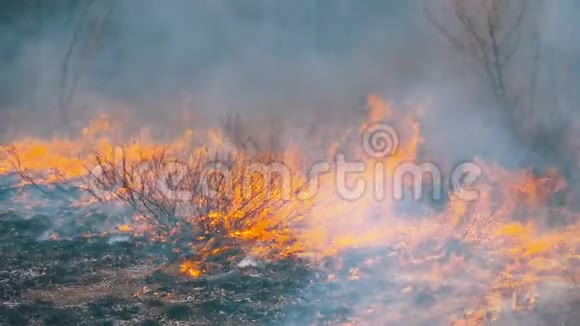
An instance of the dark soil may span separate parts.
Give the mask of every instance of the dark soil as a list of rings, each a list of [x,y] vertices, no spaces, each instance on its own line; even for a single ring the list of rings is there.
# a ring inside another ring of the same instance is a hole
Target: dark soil
[[[445,325],[448,315],[439,315],[435,321],[430,311],[440,310],[440,300],[454,295],[452,285],[435,289],[415,283],[412,293],[404,290],[412,276],[400,274],[390,259],[392,255],[388,249],[368,251],[353,250],[335,258],[313,264],[294,257],[242,268],[232,262],[232,255],[241,256],[239,251],[229,251],[225,257],[214,257],[212,263],[223,267],[196,279],[181,274],[178,267],[184,256],[174,251],[176,247],[188,248],[182,243],[161,243],[120,234],[103,234],[99,226],[106,222],[107,216],[96,214],[78,217],[38,215],[26,218],[10,211],[3,211],[0,205],[0,325],[298,325],[332,325],[355,321],[371,307],[404,307],[409,313],[398,317],[401,325]],[[577,289],[568,296],[557,295],[555,300],[539,303],[536,310],[501,317],[496,324],[578,325],[580,302]],[[471,250],[461,244],[450,242],[447,249],[468,258]],[[379,263],[366,268],[365,261],[371,257]],[[50,239],[49,235],[56,230],[65,230],[58,237]],[[383,324],[379,317],[370,324]],[[352,277],[355,270],[361,277]]]

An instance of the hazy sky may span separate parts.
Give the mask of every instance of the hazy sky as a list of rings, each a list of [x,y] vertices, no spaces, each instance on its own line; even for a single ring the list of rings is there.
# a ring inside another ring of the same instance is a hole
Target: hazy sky
[[[506,147],[505,151],[513,151],[509,133],[494,122],[498,115],[477,66],[465,56],[453,50],[425,19],[422,1],[337,1],[327,0],[305,1],[148,0],[98,1],[87,8],[87,2],[60,0],[51,3],[13,0],[7,3],[0,36],[2,53],[0,67],[0,113],[5,121],[33,120],[45,114],[56,120],[45,119],[42,123],[53,126],[59,121],[56,113],[65,101],[73,118],[78,115],[84,119],[101,110],[116,112],[130,106],[137,114],[136,119],[168,124],[185,111],[197,124],[215,120],[228,112],[239,112],[252,121],[268,115],[275,115],[290,123],[304,124],[315,121],[340,123],[359,118],[367,94],[375,92],[392,102],[429,103],[424,130],[433,134],[433,143],[450,148]],[[551,106],[542,113],[550,118],[564,116],[559,111],[574,112],[578,96],[575,90],[580,72],[578,49],[578,5],[572,0],[545,3],[538,20],[542,37],[542,47],[540,87],[545,89],[557,85],[557,94],[547,95],[541,105]],[[445,23],[454,28],[453,18],[441,0],[435,9]],[[559,108],[554,108],[554,98],[558,98]],[[530,55],[523,51],[521,62]],[[476,145],[464,144],[466,138]]]

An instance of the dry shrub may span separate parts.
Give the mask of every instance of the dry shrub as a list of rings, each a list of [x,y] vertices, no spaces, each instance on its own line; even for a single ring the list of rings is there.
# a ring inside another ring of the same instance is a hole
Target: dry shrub
[[[49,178],[37,175],[38,170],[26,168],[30,160],[27,155],[22,163],[16,147],[9,154],[21,179],[42,189],[47,181],[54,185],[73,186],[83,188],[101,203],[121,203],[130,207],[136,212],[132,226],[124,227],[122,231],[132,231],[139,236],[145,236],[155,241],[174,242],[179,249],[193,245],[200,260],[223,252],[229,248],[242,253],[265,257],[290,255],[299,250],[292,230],[302,219],[309,207],[309,202],[297,200],[297,194],[307,182],[298,169],[282,163],[284,156],[279,134],[273,133],[263,136],[264,146],[252,141],[239,118],[230,117],[224,122],[214,147],[194,145],[190,133],[172,143],[140,142],[119,146],[109,140],[118,132],[107,119],[97,121],[83,131],[83,142],[75,142],[73,147],[82,157],[75,158],[73,164],[81,172],[68,175],[57,170],[49,172]],[[228,137],[233,146],[227,146]],[[51,146],[46,146],[50,152]]]
[[[198,149],[186,156],[173,153],[161,147],[137,160],[129,160],[121,153],[120,157],[114,158],[96,154],[96,167],[91,170],[86,179],[86,187],[94,197],[102,201],[116,200],[131,206],[146,219],[156,239],[195,243],[197,254],[218,254],[229,248],[246,253],[264,257],[288,255],[299,251],[292,230],[308,209],[308,202],[297,200],[296,195],[305,183],[305,179],[290,167],[277,160],[279,154],[263,152],[250,156],[244,152],[230,153],[210,152],[205,148]]]

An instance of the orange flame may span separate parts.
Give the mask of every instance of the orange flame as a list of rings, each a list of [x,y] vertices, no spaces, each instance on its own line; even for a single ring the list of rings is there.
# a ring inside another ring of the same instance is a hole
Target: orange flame
[[[402,275],[410,275],[414,280],[404,279],[405,284],[400,293],[409,294],[419,288],[411,283],[419,279],[431,288],[447,286],[454,281],[460,286],[464,286],[481,301],[469,301],[471,312],[458,314],[463,304],[453,303],[452,296],[447,303],[451,306],[436,313],[443,318],[453,314],[451,322],[456,325],[478,323],[495,318],[506,306],[503,301],[512,300],[512,310],[530,309],[537,300],[539,283],[563,279],[564,271],[571,271],[577,277],[580,225],[577,213],[565,207],[549,205],[549,200],[566,189],[566,180],[552,169],[538,178],[529,171],[511,171],[500,166],[476,160],[485,170],[484,178],[478,187],[480,193],[479,200],[468,202],[451,197],[445,208],[427,212],[428,217],[403,216],[396,210],[397,202],[388,195],[378,202],[371,192],[366,192],[356,201],[343,200],[337,192],[337,174],[332,171],[318,176],[318,188],[307,194],[302,187],[310,180],[301,167],[304,155],[296,145],[278,156],[286,161],[293,178],[292,193],[302,192],[306,199],[287,201],[281,188],[267,191],[263,178],[253,178],[250,187],[253,196],[248,197],[243,188],[245,162],[235,161],[232,178],[236,181],[227,207],[210,211],[202,216],[209,227],[226,230],[230,238],[248,245],[248,253],[256,257],[281,258],[291,255],[303,255],[315,260],[355,248],[390,248]],[[142,133],[139,142],[120,143],[112,140],[114,125],[105,117],[100,117],[84,129],[79,139],[58,139],[44,140],[28,138],[17,140],[8,147],[0,148],[0,174],[18,169],[37,173],[36,182],[55,182],[62,178],[86,177],[88,169],[96,163],[94,153],[99,153],[105,160],[131,162],[153,160],[160,151],[175,152],[208,153],[227,143],[221,133],[215,130],[199,133],[186,129],[182,137],[170,143],[156,142]],[[368,120],[360,126],[361,132],[372,123],[386,121],[401,130],[399,150],[385,158],[370,158],[356,146],[353,150],[353,159],[371,166],[381,163],[386,177],[393,176],[398,166],[405,162],[416,162],[422,141],[419,122],[413,117],[402,115],[375,94],[368,98],[370,108]],[[206,273],[201,262],[188,260],[180,264],[180,272],[196,279]],[[351,146],[346,137],[328,145],[331,159],[345,146]],[[357,268],[349,270],[350,280],[358,280],[366,276]],[[375,178],[375,171],[368,169],[356,177],[368,181]],[[218,255],[222,249],[209,246],[199,252],[205,255]],[[133,232],[138,228],[129,224],[117,226],[120,232]],[[472,251],[466,254],[453,247],[452,243],[458,243]],[[386,311],[384,315],[394,317],[404,315],[399,311]],[[330,274],[329,281],[336,281],[336,274]],[[207,141],[197,146],[197,138]],[[374,307],[366,312],[376,313],[378,308]],[[252,156],[240,150],[242,157]],[[346,182],[352,184],[357,179],[351,178]]]

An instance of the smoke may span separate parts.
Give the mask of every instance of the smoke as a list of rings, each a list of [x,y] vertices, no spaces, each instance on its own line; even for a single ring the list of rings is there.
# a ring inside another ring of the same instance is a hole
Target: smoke
[[[505,112],[498,108],[481,68],[472,58],[453,48],[425,17],[423,1],[306,1],[280,2],[257,0],[243,2],[222,0],[204,1],[175,0],[167,4],[156,0],[132,1],[55,1],[50,3],[14,0],[5,3],[0,39],[3,55],[0,61],[0,141],[23,135],[49,136],[78,131],[99,113],[106,113],[131,128],[148,127],[156,137],[170,136],[185,129],[215,127],[228,113],[238,113],[252,139],[266,142],[277,133],[285,140],[308,150],[316,142],[329,145],[321,136],[327,129],[339,134],[365,120],[367,94],[375,93],[402,109],[422,107],[421,128],[427,154],[443,163],[471,160],[475,156],[514,167],[565,166],[568,157],[555,150],[571,146],[576,134],[571,131],[578,122],[576,86],[580,76],[577,46],[575,2],[537,2],[523,27],[521,47],[514,67],[515,83],[527,82],[535,70],[538,82],[534,90],[523,88],[522,98],[534,94],[534,110],[523,113],[518,122],[529,125],[540,134],[540,150],[524,143],[511,126],[504,124]],[[446,2],[433,5],[436,13],[451,28],[457,28],[456,19]],[[314,159],[319,159],[327,148],[320,148]]]
[[[395,95],[417,83],[433,63],[421,57],[421,43],[428,41],[413,17],[413,6],[390,2],[378,4],[370,1],[356,3],[325,1],[307,1],[285,4],[251,0],[243,5],[233,1],[174,1],[168,4],[148,0],[137,3],[122,1],[85,2],[77,4],[61,1],[50,4],[15,5],[3,29],[1,46],[11,52],[2,61],[3,74],[0,86],[6,96],[1,106],[7,120],[37,120],[39,113],[51,117],[49,130],[59,126],[61,109],[68,111],[72,118],[86,119],[98,109],[122,105],[137,111],[135,118],[170,123],[185,110],[190,112],[191,119],[203,124],[228,112],[240,112],[249,121],[266,114],[305,122],[321,116],[333,120],[356,118],[364,97],[373,90]],[[24,132],[34,132],[29,126],[36,121],[26,125]]]
[[[161,132],[180,129],[213,127],[228,113],[238,113],[258,140],[273,131],[291,130],[286,138],[305,147],[314,141],[310,135],[312,129],[336,129],[357,125],[365,116],[365,97],[375,92],[398,107],[423,107],[422,130],[429,151],[450,161],[470,159],[476,155],[513,166],[543,166],[561,162],[563,158],[524,144],[502,120],[505,113],[498,109],[480,69],[473,60],[452,48],[424,17],[422,1],[325,0],[281,1],[258,0],[242,1],[233,0],[49,1],[9,0],[1,4],[0,29],[0,142],[19,135],[39,135],[47,137],[57,133],[76,132],[98,113],[104,112],[130,125],[151,127]],[[580,70],[578,27],[580,5],[571,0],[554,2],[540,1],[542,10],[536,13],[537,35],[525,24],[526,34],[518,59],[516,84],[526,82],[530,75],[529,64],[536,63],[537,80],[534,110],[521,116],[521,122],[534,121],[531,128],[555,137],[546,144],[566,144],[576,138],[580,129],[578,114]],[[434,5],[445,21],[453,21],[443,2]],[[376,283],[354,289],[363,294]],[[542,49],[534,56],[535,45]]]
[[[98,111],[107,111],[114,116],[126,116],[137,125],[152,124],[158,128],[201,127],[213,124],[227,113],[236,112],[256,128],[274,118],[296,126],[315,128],[326,123],[336,128],[361,118],[366,95],[374,91],[392,102],[428,103],[424,127],[435,149],[463,159],[476,153],[489,152],[491,157],[516,157],[515,162],[525,160],[526,151],[500,121],[502,113],[496,108],[478,68],[469,58],[451,48],[424,18],[422,1],[358,1],[296,1],[289,3],[256,0],[239,3],[235,1],[173,1],[169,4],[153,0],[136,2],[124,1],[74,2],[63,0],[49,3],[14,1],[6,2],[0,46],[6,50],[0,64],[3,72],[0,79],[2,126],[4,137],[16,134],[49,134],[56,129],[79,128]],[[542,50],[538,72],[538,112],[534,113],[552,131],[573,115],[577,95],[573,90],[579,77],[574,29],[575,20],[574,1],[546,5],[538,21]],[[453,20],[445,3],[436,7],[446,21]],[[448,123],[454,125],[453,132],[446,131]],[[71,126],[62,120],[73,120]]]

